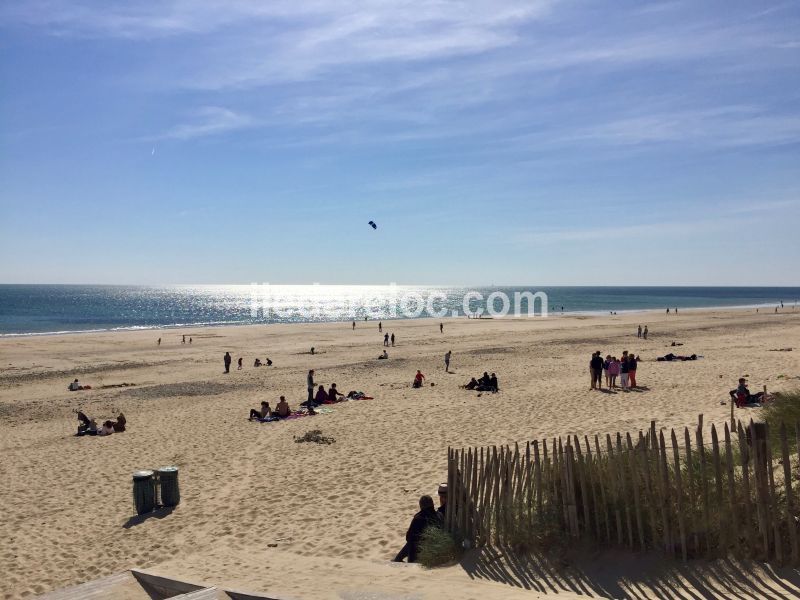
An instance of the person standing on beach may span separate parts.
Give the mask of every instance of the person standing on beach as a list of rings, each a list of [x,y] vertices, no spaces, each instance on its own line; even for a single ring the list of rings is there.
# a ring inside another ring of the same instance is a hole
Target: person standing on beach
[[[646,324],[643,331],[643,339],[646,340],[648,335],[648,327]]]
[[[241,357],[240,356],[237,362],[237,370],[242,370],[243,366],[243,358]]]
[[[379,333],[382,332],[382,322],[379,322],[378,327]]]
[[[642,326],[640,325],[639,324],[637,334],[637,338],[641,338],[642,336]]]
[[[186,342],[186,337],[184,334],[182,337],[182,344],[185,344]]]
[[[356,327],[356,323],[355,320],[353,320],[352,324],[352,328],[354,331]]]
[[[229,352],[226,352],[224,356],[224,361],[225,373],[229,373],[232,360],[232,358]]]
[[[308,402],[311,403],[314,401],[314,386],[315,388],[314,380],[314,370],[312,369],[308,371],[307,380]]]
[[[443,323],[440,322],[439,327],[440,329],[440,333],[443,333]]]
[[[391,342],[391,346],[394,347],[395,345],[395,337],[394,333],[392,333],[390,338]]]
[[[389,335],[387,332],[384,336],[384,347],[388,347],[389,345]]]
[[[449,372],[450,361],[452,352],[448,350],[444,357],[445,363],[445,368],[446,372]]]
[[[589,365],[590,369],[591,385],[590,389],[598,389],[602,389],[602,376],[603,360],[599,351],[597,351],[592,354]]]
[[[192,342],[192,337],[190,337],[189,339],[189,343],[191,346]]]
[[[629,387],[629,363],[628,352],[624,350],[620,363],[620,382],[622,389],[627,390]]]
[[[161,338],[158,338],[157,343],[158,346],[162,345],[161,344]]]

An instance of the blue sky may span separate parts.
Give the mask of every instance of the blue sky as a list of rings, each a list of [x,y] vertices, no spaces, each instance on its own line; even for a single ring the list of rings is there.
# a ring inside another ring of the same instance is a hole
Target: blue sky
[[[265,2],[186,0],[129,3],[70,0],[30,0],[0,5],[0,282],[143,283],[348,283],[585,285],[799,285],[800,268],[800,6],[792,2],[578,2],[497,0],[468,2]]]

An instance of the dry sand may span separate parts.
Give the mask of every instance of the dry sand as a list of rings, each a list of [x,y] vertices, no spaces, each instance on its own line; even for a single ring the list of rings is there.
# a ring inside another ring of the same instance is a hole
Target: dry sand
[[[560,316],[527,320],[446,320],[442,335],[435,320],[384,321],[384,329],[398,336],[386,362],[376,360],[383,348],[376,322],[360,322],[353,332],[349,323],[257,326],[11,338],[0,339],[0,506],[0,595],[15,599],[135,567],[298,598],[350,598],[367,589],[410,598],[516,597],[516,593],[664,596],[664,583],[677,581],[658,559],[608,555],[593,558],[607,562],[603,578],[584,565],[568,576],[528,562],[524,567],[486,552],[467,557],[463,565],[432,571],[387,563],[398,550],[420,494],[434,494],[437,483],[445,478],[446,447],[505,443],[558,435],[636,431],[654,419],[663,427],[693,425],[701,412],[708,424],[728,418],[727,392],[746,374],[753,388],[774,391],[800,386],[800,312],[757,314],[750,310],[686,311],[677,316],[652,313],[599,317]],[[284,394],[294,409],[305,397],[305,375],[313,367],[320,383],[336,382],[341,391],[363,390],[376,399],[337,404],[334,413],[263,425],[245,420],[250,408]],[[175,511],[145,519],[133,518],[130,473],[138,468],[179,465],[183,501]],[[620,355],[624,348],[642,356],[637,376],[642,391],[612,394],[589,391],[588,362],[592,350]],[[702,576],[723,581],[740,597],[797,592],[789,574],[762,571],[740,581],[724,572]],[[125,412],[130,430],[104,438],[75,437],[75,408],[102,420]],[[499,374],[501,393],[480,395],[458,387],[485,370]],[[333,445],[297,444],[292,439],[315,427],[336,439]],[[658,363],[655,357],[672,351],[705,356],[696,362]],[[244,370],[223,374],[222,354],[244,357]],[[418,367],[435,386],[414,391],[409,384]],[[75,376],[95,389],[79,392],[65,391]],[[637,323],[649,324],[650,340],[638,340],[635,331]],[[700,589],[695,571],[676,590]],[[252,368],[255,356],[272,358],[273,367]],[[451,375],[444,372],[443,354],[452,349]],[[183,334],[193,337],[193,345],[179,343]],[[513,592],[509,584],[533,590]],[[767,351],[792,346],[794,352]],[[672,339],[685,345],[671,349]]]

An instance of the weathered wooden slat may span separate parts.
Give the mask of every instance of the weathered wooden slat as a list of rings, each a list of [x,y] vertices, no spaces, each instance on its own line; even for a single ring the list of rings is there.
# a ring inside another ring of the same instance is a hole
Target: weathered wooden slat
[[[747,443],[746,435],[742,424],[738,422],[738,427],[737,431],[739,444],[742,473],[743,509],[743,517],[742,521],[746,539],[746,547],[751,556],[754,551],[754,532],[752,526],[753,505],[752,501],[750,485],[750,466],[749,447]]]
[[[677,501],[677,514],[682,558],[685,563],[688,558],[688,554],[685,524],[684,503],[681,468],[681,462],[677,438],[673,428],[671,431],[671,439],[673,451],[674,471],[674,477],[676,485]]]
[[[780,517],[777,504],[777,496],[775,486],[773,464],[773,458],[768,424],[765,424],[766,428],[766,463],[768,480],[769,502],[769,513],[770,525],[772,533],[772,540],[774,556],[779,565],[783,563],[783,541],[781,537],[780,522]]]
[[[668,556],[674,556],[674,545],[672,540],[671,493],[671,489],[669,481],[669,471],[667,465],[665,438],[662,430],[659,434],[659,458],[660,484],[662,516],[662,522],[664,529],[664,536],[663,536],[665,551]]]
[[[728,484],[728,496],[731,516],[730,527],[730,534],[728,535],[729,545],[738,548],[740,544],[739,537],[740,528],[738,514],[738,504],[736,496],[736,487],[731,438],[729,427],[725,423],[724,432],[726,461]]]
[[[591,506],[591,493],[587,485],[588,480],[586,470],[591,467],[585,463],[579,439],[576,434],[574,437],[574,446],[577,459],[578,478],[580,489],[580,497],[579,501],[582,509],[583,517],[583,531],[585,536],[589,537],[592,531],[590,514]]]
[[[576,473],[574,449],[569,439],[567,439],[567,443],[564,448],[565,458],[565,467],[564,472],[568,522],[570,535],[574,538],[578,538],[580,534],[579,530],[576,491],[575,485]]]
[[[600,488],[600,492],[604,514],[604,519],[607,542],[612,543],[611,522],[609,508],[609,496],[606,490],[606,483],[605,468],[607,457],[602,456],[599,440],[599,436],[595,434],[595,443],[597,455],[597,463],[598,467],[597,474],[597,478]]]
[[[619,478],[619,488],[625,507],[625,522],[627,530],[627,535],[628,547],[632,549],[634,544],[634,536],[630,500],[631,497],[629,481],[629,474],[626,468],[626,460],[621,434],[617,431],[616,440],[616,445],[617,471]]]
[[[627,451],[627,464],[631,479],[631,483],[633,490],[636,523],[640,550],[644,551],[646,548],[644,527],[641,510],[641,507],[637,458],[638,451],[634,449],[630,433],[626,433]]]
[[[771,534],[771,529],[769,525],[768,492],[768,482],[766,463],[766,436],[761,424],[757,424],[751,419],[749,426],[751,437],[753,453],[753,463],[756,497],[756,505],[761,546],[760,551],[761,560],[768,560]]]
[[[534,465],[534,492],[536,509],[534,523],[543,517],[543,504],[542,465],[538,441],[533,441]]]
[[[594,535],[596,540],[599,541],[603,539],[603,534],[600,512],[600,508],[598,494],[598,486],[596,480],[596,474],[598,471],[598,464],[593,457],[589,440],[588,435],[584,436],[586,451],[587,481],[591,490],[593,510],[594,510]]]
[[[702,421],[702,414],[699,419],[700,423],[696,432],[697,451],[699,455],[699,470],[698,474],[700,491],[702,504],[702,513],[703,517],[701,530],[702,536],[702,543],[704,544],[706,552],[709,553],[710,549],[710,540],[708,534],[708,525],[710,521],[708,490],[708,479],[706,455],[703,438]]]
[[[619,485],[619,477],[617,473],[617,463],[613,448],[611,436],[608,433],[606,437],[607,455],[607,462],[609,470],[608,484],[609,492],[609,496],[613,504],[614,510],[614,520],[616,527],[616,543],[621,546],[624,542],[624,535],[622,513],[621,507],[622,495]]]
[[[786,500],[785,517],[786,526],[789,536],[791,551],[791,564],[797,566],[799,558],[797,529],[794,517],[795,509],[795,503],[792,485],[792,480],[790,456],[786,425],[782,423],[779,431],[781,446],[781,456],[783,465]]]
[[[696,525],[696,520],[694,514],[694,509],[696,502],[693,460],[691,444],[691,438],[688,427],[684,427],[684,438],[686,461],[687,470],[688,504],[688,510],[685,516],[688,531],[692,533],[694,555],[699,555],[700,551],[698,528]]]
[[[715,504],[718,512],[724,506],[722,473],[718,437],[715,425],[712,424],[711,429],[713,470],[715,478]],[[720,554],[724,556],[727,542],[726,539],[728,534],[727,527],[719,527],[719,531],[718,546]]]

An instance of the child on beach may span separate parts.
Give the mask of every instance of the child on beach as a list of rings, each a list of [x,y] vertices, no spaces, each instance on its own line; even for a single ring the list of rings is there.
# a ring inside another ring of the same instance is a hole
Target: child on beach
[[[412,386],[414,388],[421,388],[425,377],[419,370],[416,373]]]

